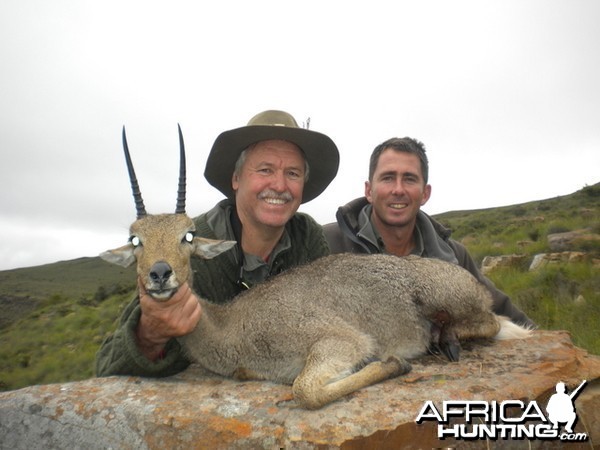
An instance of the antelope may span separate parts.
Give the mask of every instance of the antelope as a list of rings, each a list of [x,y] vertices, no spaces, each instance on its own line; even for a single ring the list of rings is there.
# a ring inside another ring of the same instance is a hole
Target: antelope
[[[229,303],[217,305],[200,298],[201,318],[193,332],[179,339],[190,360],[219,375],[244,380],[265,380],[292,385],[294,400],[301,408],[316,409],[367,386],[408,373],[412,369],[409,360],[425,354],[432,343],[439,346],[451,360],[458,360],[459,341],[474,338],[526,338],[530,332],[491,311],[491,294],[468,272],[459,266],[433,259],[384,255],[337,254],[289,270],[240,294]],[[176,210],[174,214],[148,215],[145,209],[131,160],[123,128],[123,146],[137,212],[137,220],[130,226],[131,237],[127,245],[101,254],[102,259],[127,267],[137,261],[137,273],[147,292],[157,301],[167,300],[186,280],[192,287],[194,279],[189,265],[191,256],[211,258],[234,247],[235,241],[210,240],[195,236],[193,221],[185,214],[185,151],[180,127],[180,176]]]

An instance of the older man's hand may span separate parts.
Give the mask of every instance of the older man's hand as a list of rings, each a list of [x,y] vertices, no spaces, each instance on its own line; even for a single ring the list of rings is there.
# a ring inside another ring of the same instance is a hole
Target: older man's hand
[[[148,359],[155,361],[163,355],[165,346],[170,339],[188,334],[192,331],[200,320],[201,308],[197,297],[187,283],[183,284],[173,296],[168,301],[159,301],[152,298],[146,291],[142,283],[138,281],[139,294],[142,313],[136,332],[138,348]]]

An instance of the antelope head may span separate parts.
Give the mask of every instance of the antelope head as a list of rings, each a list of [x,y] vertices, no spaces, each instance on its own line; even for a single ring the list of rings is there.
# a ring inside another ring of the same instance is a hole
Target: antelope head
[[[125,128],[123,128],[123,146],[137,213],[137,220],[130,226],[130,237],[128,243],[121,247],[104,252],[99,256],[108,262],[127,267],[137,261],[137,273],[147,292],[156,300],[168,300],[185,281],[192,287],[193,277],[190,258],[194,255],[207,259],[214,257],[235,245],[235,241],[213,240],[195,236],[195,228],[193,220],[185,213],[186,177],[185,149],[181,130],[178,125],[180,146],[180,169],[176,210],[174,214],[163,214],[155,215],[147,214],[132,163],[126,139]]]

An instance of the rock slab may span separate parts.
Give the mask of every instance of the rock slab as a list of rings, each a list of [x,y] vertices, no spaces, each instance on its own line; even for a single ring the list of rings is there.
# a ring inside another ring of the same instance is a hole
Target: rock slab
[[[589,383],[574,402],[579,419],[575,431],[588,433],[589,441],[568,448],[600,448],[600,359],[573,345],[567,332],[536,331],[531,338],[523,341],[481,342],[465,344],[459,363],[450,363],[437,356],[427,356],[413,361],[413,370],[407,375],[368,387],[316,411],[297,409],[292,399],[290,387],[266,382],[239,382],[212,375],[195,366],[176,376],[164,379],[129,377],[109,377],[62,384],[35,386],[0,394],[0,448],[5,449],[196,449],[229,449],[266,448],[306,449],[489,448],[562,448],[560,441],[538,440],[456,441],[452,439],[437,440],[437,425],[429,421],[417,426],[415,419],[427,399],[439,404],[446,400],[536,400],[544,407],[558,381],[564,381],[571,390],[585,379]]]

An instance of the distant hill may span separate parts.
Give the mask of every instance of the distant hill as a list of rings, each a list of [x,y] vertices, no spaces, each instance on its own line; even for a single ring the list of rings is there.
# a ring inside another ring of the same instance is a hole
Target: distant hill
[[[600,221],[599,215],[589,217],[593,213],[599,211],[594,209],[600,207],[600,182],[593,185],[586,186],[572,194],[507,206],[472,210],[456,211],[447,212],[435,215],[436,219],[442,222],[447,221],[457,224],[468,223],[474,220],[492,220],[505,219],[513,221],[517,218],[527,217],[532,218],[540,218],[546,215],[545,220],[553,220],[562,219],[574,215],[588,214],[588,218]]]
[[[553,198],[502,207],[464,211],[455,211],[434,215],[436,219],[453,231],[452,237],[463,242],[479,263],[485,255],[520,253],[533,254],[549,251],[546,240],[548,234],[587,228],[600,234],[600,182],[570,194]],[[529,242],[529,246],[523,246],[523,242]]]
[[[28,296],[36,298],[44,298],[53,294],[57,294],[74,298],[95,293],[99,286],[105,285],[131,283],[135,278],[135,269],[131,267],[126,269],[106,262],[98,257],[83,257],[81,258],[32,267],[0,271],[0,295]]]
[[[98,257],[85,257],[72,260],[58,262],[39,266],[0,271],[0,329],[26,314],[37,306],[40,301],[56,296],[78,300],[84,297],[93,297],[100,289],[109,291],[125,287],[135,288],[135,268],[131,267],[126,269],[106,262]]]

